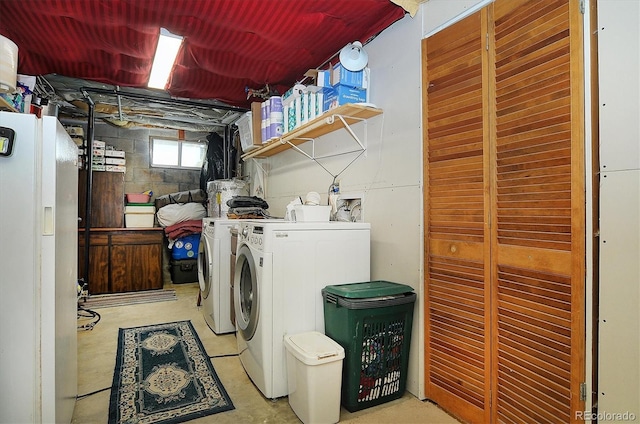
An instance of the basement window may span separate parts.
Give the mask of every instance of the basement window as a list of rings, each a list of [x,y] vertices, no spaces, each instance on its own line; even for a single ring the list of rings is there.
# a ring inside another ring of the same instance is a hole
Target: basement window
[[[151,167],[159,167],[185,169],[201,169],[206,153],[207,144],[199,142],[192,142],[173,139],[159,138],[151,137],[150,161]]]

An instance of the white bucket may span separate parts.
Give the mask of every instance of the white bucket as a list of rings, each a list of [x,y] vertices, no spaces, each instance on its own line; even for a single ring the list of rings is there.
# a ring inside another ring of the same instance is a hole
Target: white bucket
[[[17,84],[18,47],[15,43],[4,36],[0,35],[0,92],[11,93],[15,92]]]

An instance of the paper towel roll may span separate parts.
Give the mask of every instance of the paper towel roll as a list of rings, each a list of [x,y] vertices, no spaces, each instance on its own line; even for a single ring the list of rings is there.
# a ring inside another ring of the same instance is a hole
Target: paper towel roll
[[[0,35],[0,92],[5,92],[12,93],[16,91],[17,77],[18,49],[16,44],[4,36]]]

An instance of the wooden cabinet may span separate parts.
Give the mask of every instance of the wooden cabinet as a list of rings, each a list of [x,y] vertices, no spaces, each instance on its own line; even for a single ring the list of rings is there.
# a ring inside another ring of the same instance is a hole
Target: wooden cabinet
[[[163,288],[162,267],[163,233],[161,228],[145,229],[120,229],[108,228],[106,229],[93,229],[90,233],[89,264],[88,284],[90,294],[96,294],[115,293],[159,289]],[[79,275],[84,275],[84,257],[85,237],[84,230],[79,230]]]
[[[93,172],[92,177],[92,195],[91,218],[91,228],[124,228],[124,173],[114,172]],[[85,227],[86,208],[87,174],[87,170],[79,170],[79,184],[78,191],[79,195],[78,212],[81,219],[79,226]]]

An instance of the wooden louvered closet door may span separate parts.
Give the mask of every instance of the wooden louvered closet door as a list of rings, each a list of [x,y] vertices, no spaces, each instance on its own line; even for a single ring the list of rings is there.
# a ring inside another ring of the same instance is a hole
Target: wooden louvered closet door
[[[577,2],[566,0],[498,0],[488,7],[424,40],[425,242],[425,395],[466,422],[559,423],[578,421],[576,413],[585,409],[580,397],[580,383],[584,381],[584,286],[585,266],[582,39],[581,18]]]
[[[426,96],[424,135],[425,141],[425,275],[425,330],[426,396],[468,422],[487,422],[489,415],[489,365],[490,361],[488,320],[489,316],[489,285],[490,277],[488,215],[489,166],[488,137],[485,117],[488,113],[487,91],[486,28],[487,15],[485,9],[423,41]]]
[[[577,420],[576,412],[585,410],[580,398],[580,384],[584,379],[584,327],[585,237],[582,31],[578,1],[558,0],[532,1],[497,0],[492,6],[495,25],[495,72],[492,78],[495,101],[495,121],[492,137],[495,148],[495,174],[492,179],[492,229],[493,331],[494,335],[492,389],[498,421],[511,423],[534,422],[566,423]]]

